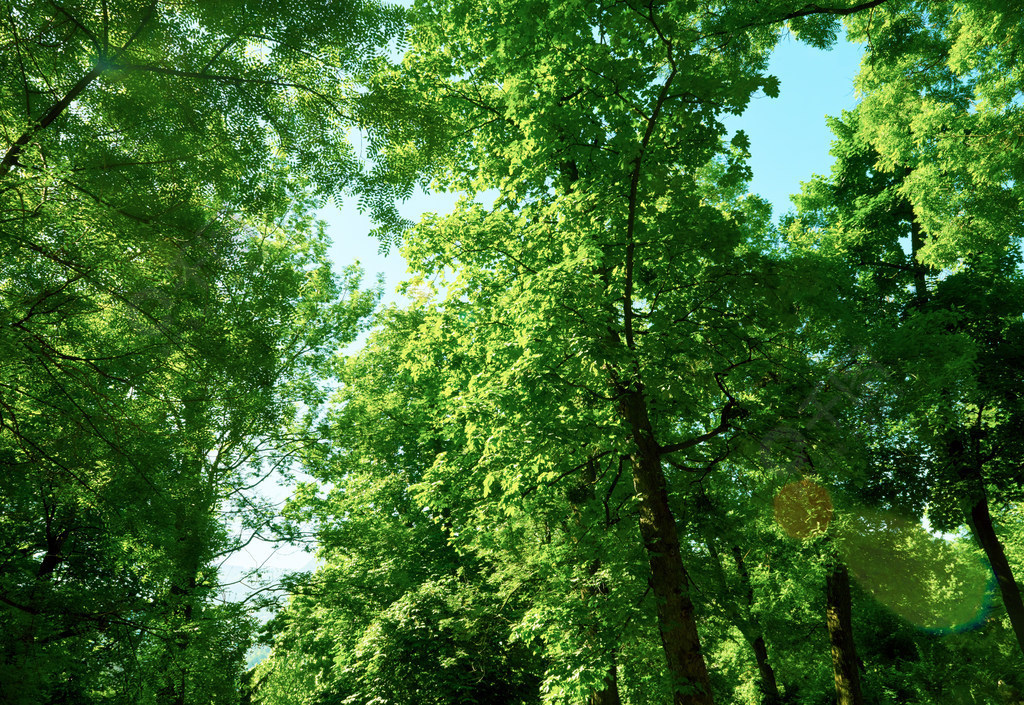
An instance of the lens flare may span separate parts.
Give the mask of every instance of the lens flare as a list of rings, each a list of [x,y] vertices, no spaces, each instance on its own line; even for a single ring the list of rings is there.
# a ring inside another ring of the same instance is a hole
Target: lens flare
[[[822,534],[832,525],[831,534],[850,573],[862,587],[880,603],[907,621],[924,630],[940,633],[965,631],[985,621],[995,587],[992,571],[967,543],[952,541],[931,534],[920,523],[885,513],[860,509],[842,513],[842,521],[833,522],[834,510],[828,489],[806,478],[785,485],[777,493],[773,502],[775,520],[789,536],[798,539],[809,539]]]
[[[806,539],[822,533],[828,528],[833,516],[833,507],[830,495],[825,488],[806,478],[800,481],[789,483],[780,489],[774,499],[774,512],[776,521],[788,535],[794,538]]]
[[[984,621],[991,593],[991,571],[966,545],[949,541],[931,534],[918,523],[882,513],[862,511],[851,516],[836,532],[843,557],[853,577],[879,602],[906,620],[922,629],[939,633],[964,631]]]

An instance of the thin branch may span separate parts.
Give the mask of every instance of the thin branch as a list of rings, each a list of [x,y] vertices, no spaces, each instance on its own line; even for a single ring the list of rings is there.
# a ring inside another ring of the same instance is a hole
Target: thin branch
[[[62,114],[77,97],[99,76],[103,73],[104,68],[98,63],[87,73],[69,90],[67,94],[50,108],[40,121],[25,131],[8,149],[0,163],[0,179],[5,178],[16,163],[23,148],[30,143],[34,136],[47,127]]]
[[[808,16],[820,14],[827,14],[837,16],[847,16],[882,5],[889,0],[872,0],[847,8],[842,8],[826,7],[813,4],[809,4],[798,10],[783,16],[782,21]]]
[[[235,85],[255,84],[281,88],[291,88],[303,91],[317,97],[332,111],[341,118],[353,123],[358,122],[351,116],[346,114],[331,101],[326,95],[304,84],[273,79],[237,76],[232,76],[202,72],[193,72],[158,66],[138,64],[123,64],[112,64],[109,68],[116,70],[144,72],[150,72],[182,78],[189,78],[203,80],[210,80]]]
[[[808,4],[799,9],[782,16],[761,21],[755,21],[735,27],[703,35],[706,38],[725,35],[757,27],[762,27],[780,23],[797,18],[823,14],[841,17],[850,15],[877,7],[889,1],[887,0],[871,0],[866,2],[846,8],[827,7],[814,4]]]
[[[731,421],[739,410],[738,405],[732,401],[728,401],[722,409],[720,421],[718,425],[710,431],[699,436],[683,441],[665,446],[659,446],[659,454],[665,454],[677,452],[691,448],[700,445],[709,440],[733,428]]]

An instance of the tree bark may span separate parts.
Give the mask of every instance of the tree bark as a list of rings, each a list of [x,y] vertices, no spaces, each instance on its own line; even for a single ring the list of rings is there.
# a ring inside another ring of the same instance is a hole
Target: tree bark
[[[596,690],[591,693],[588,699],[588,705],[621,705],[617,679],[617,668],[614,659],[611,663],[608,674],[606,675],[604,687],[600,690]]]
[[[984,552],[994,574],[1013,630],[1022,654],[1024,654],[1024,603],[1003,546],[996,533],[991,516],[984,478],[982,452],[980,445],[980,429],[976,425],[968,439],[956,438],[949,442],[946,449],[958,477],[965,489],[962,506],[965,517],[975,539]]]
[[[659,630],[670,676],[673,681],[673,705],[713,705],[713,700],[707,667],[701,649],[689,587],[689,578],[682,561],[675,519],[669,506],[666,480],[661,466],[660,449],[655,440],[642,390],[635,388],[624,391],[621,410],[630,428],[636,449],[631,459],[635,491],[639,499],[639,527],[650,568],[651,588],[656,600]]]
[[[753,640],[748,642],[753,650],[760,677],[759,686],[762,696],[760,705],[779,705],[781,698],[774,671],[770,664],[765,641],[762,634],[758,634]]]
[[[973,493],[969,515],[970,525],[976,540],[985,553],[996,579],[1005,608],[1022,654],[1024,654],[1024,603],[1019,586],[1014,576],[1003,546],[995,532],[989,508],[987,495],[981,482],[981,477],[976,477],[977,485]]]
[[[781,699],[775,674],[768,658],[766,643],[760,630],[760,626],[754,620],[752,613],[754,601],[753,589],[740,547],[734,545],[732,552],[736,566],[746,593],[748,620],[751,627],[756,627],[756,633],[744,634],[754,653],[760,677],[760,687],[763,705],[778,705]]]
[[[176,624],[167,647],[165,671],[166,684],[158,695],[158,701],[163,705],[186,705],[195,699],[188,694],[195,689],[190,687],[192,669],[189,664],[188,653],[193,644],[192,628],[196,615],[194,608],[201,570],[204,564],[203,553],[204,547],[201,540],[204,517],[210,516],[211,504],[206,497],[200,497],[191,509],[182,509],[176,518],[175,525],[179,555],[177,559],[178,570],[170,587],[168,602],[171,607],[170,617]],[[205,512],[199,512],[199,507],[205,507]]]
[[[845,564],[838,562],[826,579],[826,618],[831,647],[835,684],[837,695],[837,705],[863,705],[864,701],[861,688],[859,659],[854,644],[852,628],[852,613],[849,575]]]
[[[1024,655],[1024,601],[1003,547],[995,531],[990,512],[987,494],[984,487],[983,471],[977,456],[981,450],[974,448],[975,461],[965,463],[964,456],[965,450],[962,446],[948,449],[951,456],[958,461],[960,478],[967,484],[969,494],[964,512],[976,541],[985,553],[996,579],[998,587],[1020,650]],[[911,219],[911,253],[917,299],[923,303],[928,301],[929,296],[925,278],[927,267],[917,258],[924,243],[923,229],[915,217]]]

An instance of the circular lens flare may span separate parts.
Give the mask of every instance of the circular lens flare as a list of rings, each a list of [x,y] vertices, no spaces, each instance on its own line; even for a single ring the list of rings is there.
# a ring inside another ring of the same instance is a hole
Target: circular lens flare
[[[940,633],[963,631],[981,623],[987,614],[991,595],[991,572],[983,562],[962,544],[932,535],[919,523],[883,513],[861,510],[844,522],[838,536],[843,558],[856,580],[878,601],[909,622],[924,630]]]
[[[788,535],[794,538],[807,539],[822,533],[826,530],[833,516],[833,506],[828,490],[807,478],[799,481],[790,483],[780,488],[774,499],[774,512],[776,521]]]

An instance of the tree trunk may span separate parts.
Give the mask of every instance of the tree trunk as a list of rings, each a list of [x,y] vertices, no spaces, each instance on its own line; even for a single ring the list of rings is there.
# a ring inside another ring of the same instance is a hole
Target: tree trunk
[[[655,441],[642,391],[636,388],[625,391],[620,408],[630,427],[637,448],[631,459],[635,491],[639,499],[639,527],[650,568],[651,587],[657,603],[657,619],[669,674],[673,681],[674,705],[712,705],[713,701],[707,667],[701,649],[689,587],[689,579],[682,562],[675,518],[669,506],[666,481],[661,465],[659,445]]]
[[[762,696],[760,705],[779,705],[781,698],[774,671],[769,662],[766,645],[763,636],[759,634],[749,643],[754,653],[760,677],[759,686]]]
[[[970,440],[955,438],[948,443],[946,450],[965,489],[961,507],[975,539],[984,552],[997,581],[1001,596],[1020,649],[1024,654],[1024,607],[1019,586],[1016,581],[1002,545],[993,526],[984,479],[982,453],[980,445],[980,429],[976,426],[972,431]]]
[[[1015,579],[1003,546],[999,540],[994,528],[988,504],[988,499],[980,478],[976,478],[977,484],[972,498],[973,503],[970,509],[970,524],[976,540],[985,553],[995,576],[1005,608],[1022,654],[1024,654],[1024,604],[1019,586]]]
[[[588,705],[621,705],[617,680],[617,668],[613,659],[608,674],[606,675],[604,687],[600,690],[593,691],[588,698]]]
[[[732,553],[745,593],[745,604],[741,607],[731,607],[727,601],[722,605],[753,651],[759,674],[758,688],[762,695],[760,705],[778,705],[781,698],[774,672],[768,660],[767,649],[760,624],[753,615],[754,595],[740,546],[733,546]],[[717,579],[719,591],[724,595],[730,590],[722,566],[720,556],[711,537],[705,535],[705,542],[712,560],[712,569]]]
[[[958,461],[960,478],[966,483],[969,494],[964,512],[976,541],[985,553],[996,579],[998,587],[1020,650],[1024,655],[1024,601],[1001,543],[993,526],[980,462],[977,458],[980,450],[974,447],[974,462],[964,462],[964,446],[948,448],[951,456]],[[918,299],[923,302],[929,298],[925,280],[926,267],[919,261],[918,254],[924,243],[923,229],[914,217],[911,232],[911,253],[913,261],[915,287]]]
[[[197,584],[198,567],[189,568],[190,574],[186,576],[182,584],[172,584],[170,591],[170,601],[173,607],[172,619],[175,611],[180,614],[181,620],[172,641],[168,646],[166,669],[166,685],[157,693],[158,701],[164,705],[186,705],[187,693],[189,682],[189,670],[187,666],[187,654],[191,641],[188,631],[193,619],[192,602]]]
[[[746,593],[748,620],[752,626],[757,626],[757,634],[744,634],[754,653],[760,677],[760,687],[763,705],[778,705],[781,699],[775,674],[768,660],[766,644],[762,634],[752,615],[754,600],[753,589],[740,547],[735,545],[732,550],[735,563]]]
[[[826,618],[831,647],[835,683],[837,695],[837,705],[863,705],[864,701],[861,689],[859,663],[853,639],[852,624],[852,613],[849,575],[845,564],[837,561],[833,571],[826,577]]]

